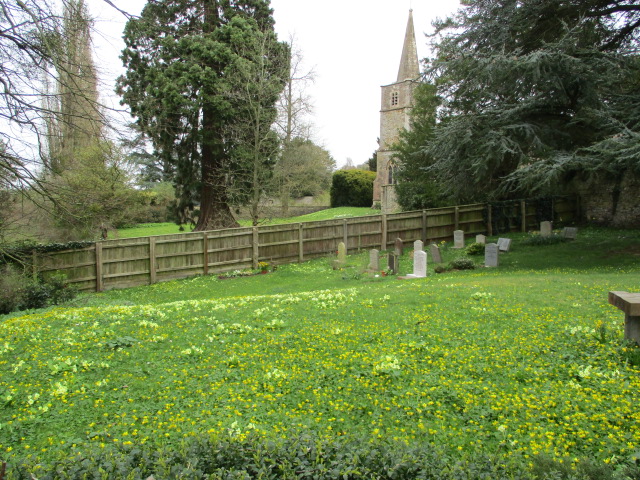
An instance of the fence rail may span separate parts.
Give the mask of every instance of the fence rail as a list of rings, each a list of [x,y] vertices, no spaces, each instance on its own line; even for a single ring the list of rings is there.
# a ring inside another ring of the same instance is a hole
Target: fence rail
[[[344,242],[349,252],[373,248],[385,250],[393,246],[396,237],[410,243],[419,239],[426,243],[452,239],[454,230],[463,230],[468,237],[482,233],[493,235],[508,231],[526,231],[539,225],[539,221],[551,218],[558,223],[574,222],[578,216],[578,205],[576,199],[562,198],[551,202],[550,212],[541,213],[538,203],[520,201],[503,203],[498,207],[486,204],[467,205],[418,211],[281,225],[274,225],[103,241],[86,248],[39,254],[33,256],[33,268],[45,277],[54,273],[64,273],[71,284],[84,291],[97,291],[143,285],[198,275],[257,267],[258,262],[265,261],[280,264],[300,262],[336,252],[338,243]]]

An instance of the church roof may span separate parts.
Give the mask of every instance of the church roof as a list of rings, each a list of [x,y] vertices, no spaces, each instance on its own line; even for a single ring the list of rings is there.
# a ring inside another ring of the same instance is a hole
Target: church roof
[[[409,15],[401,60],[400,66],[398,74],[397,82],[402,82],[406,80],[414,80],[418,78],[420,74],[420,70],[418,58],[412,10],[410,10]]]

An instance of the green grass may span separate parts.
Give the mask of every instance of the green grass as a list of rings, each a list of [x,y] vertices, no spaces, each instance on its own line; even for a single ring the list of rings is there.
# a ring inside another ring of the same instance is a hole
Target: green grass
[[[296,217],[282,218],[274,218],[262,221],[260,225],[285,224],[312,221],[317,221],[378,214],[381,212],[370,208],[360,207],[338,207]],[[117,234],[117,238],[127,238],[174,234],[188,232],[192,230],[192,225],[182,225],[183,231],[180,226],[170,222],[164,223],[156,223],[140,224],[135,227],[119,229]],[[239,220],[240,226],[250,226],[251,222],[248,220]],[[116,238],[114,234],[110,234],[110,238]]]
[[[282,266],[270,274],[224,280],[211,276],[84,296],[72,304],[27,315],[7,317],[0,325],[0,460],[33,464],[77,451],[102,450],[140,446],[175,448],[185,439],[204,434],[245,442],[248,438],[281,439],[304,433],[318,439],[356,438],[360,441],[432,446],[452,460],[472,461],[487,453],[499,463],[527,471],[547,457],[570,467],[585,459],[600,465],[625,465],[640,449],[640,371],[637,350],[622,343],[623,314],[606,302],[608,290],[638,291],[640,280],[640,232],[585,229],[574,242],[535,247],[522,246],[523,235],[513,235],[512,252],[500,256],[501,268],[433,274],[432,264],[428,279],[408,281],[363,272],[368,253],[350,256],[347,268],[332,271],[329,259]],[[402,273],[412,270],[409,251],[401,259]],[[462,252],[444,248],[445,261],[461,256]]]

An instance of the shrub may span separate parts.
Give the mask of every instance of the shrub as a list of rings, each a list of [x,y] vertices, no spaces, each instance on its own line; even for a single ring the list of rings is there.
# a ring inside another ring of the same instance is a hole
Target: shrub
[[[50,292],[50,304],[57,305],[64,303],[73,299],[77,296],[78,292],[77,288],[68,284],[65,274],[56,274],[46,279],[46,284],[49,288]]]
[[[47,306],[51,297],[51,288],[48,284],[36,281],[27,282],[23,290],[19,305],[17,309],[22,310],[43,308]]]
[[[16,267],[7,265],[0,269],[0,314],[6,314],[16,310],[21,310],[43,308],[51,304],[56,305],[73,299],[77,294],[77,289],[69,285],[65,276],[61,274],[55,275],[45,281],[35,280],[18,271]]]
[[[521,241],[520,244],[528,246],[535,246],[552,245],[565,242],[568,240],[562,236],[557,234],[553,234],[549,236],[543,236],[536,234],[535,235],[531,235]]]
[[[352,207],[368,207],[372,205],[373,199],[373,183],[377,173],[369,171],[355,169],[353,170],[338,170],[333,174],[330,192],[330,197],[331,207],[351,206]]]
[[[14,267],[8,265],[0,268],[0,314],[6,314],[16,310],[19,306],[23,297],[24,290],[26,286],[26,278],[18,272]]]
[[[285,440],[264,440],[251,436],[241,440],[232,436],[215,439],[202,436],[191,438],[177,445],[160,448],[149,445],[116,446],[108,448],[88,448],[64,453],[49,463],[36,463],[29,459],[8,463],[8,479],[103,478],[141,480],[152,478],[233,479],[277,478],[284,480],[323,480],[373,478],[380,480],[413,480],[418,478],[436,480],[482,479],[505,480],[557,479],[568,480],[602,480],[614,478],[614,467],[607,465],[595,465],[587,460],[581,460],[576,471],[571,470],[570,465],[539,457],[533,458],[532,466],[516,462],[506,465],[490,455],[481,455],[475,458],[455,460],[429,445],[408,446],[392,441],[372,443],[364,439],[320,439],[310,435],[300,434]],[[618,466],[619,478],[637,478],[638,467],[633,464]]]
[[[470,270],[475,269],[475,263],[471,259],[462,257],[451,261],[449,265],[451,269],[464,270]]]
[[[483,255],[485,251],[485,244],[479,243],[473,243],[466,247],[465,252],[468,255],[473,255],[471,256],[479,255]]]

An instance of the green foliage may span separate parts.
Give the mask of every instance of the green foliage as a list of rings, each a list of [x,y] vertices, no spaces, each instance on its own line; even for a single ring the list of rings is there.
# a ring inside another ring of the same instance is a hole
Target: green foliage
[[[247,177],[253,187],[254,161],[262,159],[263,148],[276,112],[274,106],[287,74],[288,51],[285,45],[277,41],[273,28],[274,22],[267,0],[250,0],[228,3],[213,0],[191,3],[180,0],[163,0],[147,3],[140,16],[129,20],[124,32],[125,48],[121,56],[128,72],[118,80],[118,90],[134,116],[140,131],[151,139],[158,158],[175,166],[176,211],[182,224],[196,204],[200,202],[199,229],[223,228],[237,225],[230,209],[234,194],[238,201],[247,202],[249,196],[230,191],[232,183],[237,181],[239,187],[247,185]],[[258,132],[257,138],[248,131]]]
[[[333,174],[330,192],[331,206],[335,208],[344,206],[359,207],[366,207],[371,205],[373,196],[373,183],[376,176],[376,172],[355,169],[349,170],[338,170]]]
[[[18,310],[37,309],[52,305],[57,305],[73,299],[77,294],[77,290],[69,285],[64,276],[60,274],[54,275],[45,280],[29,278],[14,265],[5,265],[0,268],[0,314],[6,314]]]
[[[444,206],[447,202],[448,196],[442,186],[438,183],[430,169],[436,159],[432,155],[425,153],[424,147],[432,139],[436,121],[436,111],[441,101],[436,95],[436,88],[430,84],[419,84],[414,91],[414,99],[415,105],[410,114],[411,129],[400,131],[400,141],[392,148],[397,152],[395,173],[397,200],[404,210],[416,210]]]
[[[5,265],[6,266],[0,267],[0,314],[6,314],[18,309],[21,303],[21,299],[27,282],[23,275],[18,272],[14,267]]]
[[[296,137],[285,145],[275,166],[274,173],[274,182],[280,200],[286,211],[290,198],[317,195],[329,189],[331,182],[332,172],[335,167],[335,162],[327,150],[315,144],[311,141]]]
[[[476,266],[472,259],[462,257],[450,261],[449,266],[451,269],[462,270],[471,270],[476,268]]]
[[[489,197],[540,193],[546,194],[566,188],[572,179],[599,173],[616,176],[640,172],[640,112],[637,108],[640,92],[640,59],[637,54],[640,9],[630,0],[546,0],[531,2],[513,0],[466,1],[456,17],[439,23],[440,39],[429,73],[436,79],[439,94],[447,99],[440,112],[441,120],[423,153],[434,159],[433,173],[459,202]]]
[[[485,244],[479,243],[474,243],[476,242],[472,243],[466,247],[465,252],[468,255],[475,256],[480,255],[484,255],[485,251]]]
[[[522,239],[520,243],[525,246],[536,246],[553,245],[561,243],[567,242],[567,239],[562,236],[558,234],[553,233],[548,236],[543,236],[536,234],[528,235],[526,238]]]
[[[109,349],[116,350],[131,347],[139,341],[130,336],[124,336],[122,337],[118,337],[109,341],[105,342],[105,347]]]
[[[340,479],[413,480],[417,479],[442,480],[479,479],[508,480],[602,480],[630,478],[638,474],[638,467],[629,464],[617,472],[612,466],[596,465],[585,459],[576,468],[545,456],[533,456],[535,477],[522,465],[505,464],[488,453],[469,459],[457,460],[441,453],[438,448],[426,445],[410,445],[390,440],[371,443],[367,438],[353,438],[317,439],[307,433],[298,433],[284,439],[269,442],[254,436],[243,439],[226,436],[210,438],[201,435],[187,440],[180,445],[158,449],[145,445],[138,447],[95,448],[87,451],[67,454],[52,462],[36,465],[28,461],[21,465],[9,464],[8,480],[32,479],[36,475],[39,480],[52,480],[63,475],[67,478],[92,478],[97,471],[105,478],[139,480],[174,478],[206,479],[217,480],[271,478],[285,480],[331,480]]]
[[[121,152],[112,144],[105,142],[82,150],[74,151],[74,163],[52,179],[51,195],[56,223],[64,237],[75,240],[106,238],[106,231],[124,225],[133,223],[138,212],[143,208],[144,200],[142,194],[130,185],[130,180],[124,168]]]
[[[372,156],[368,159],[366,163],[369,170],[373,172],[377,172],[377,151],[372,152]]]

